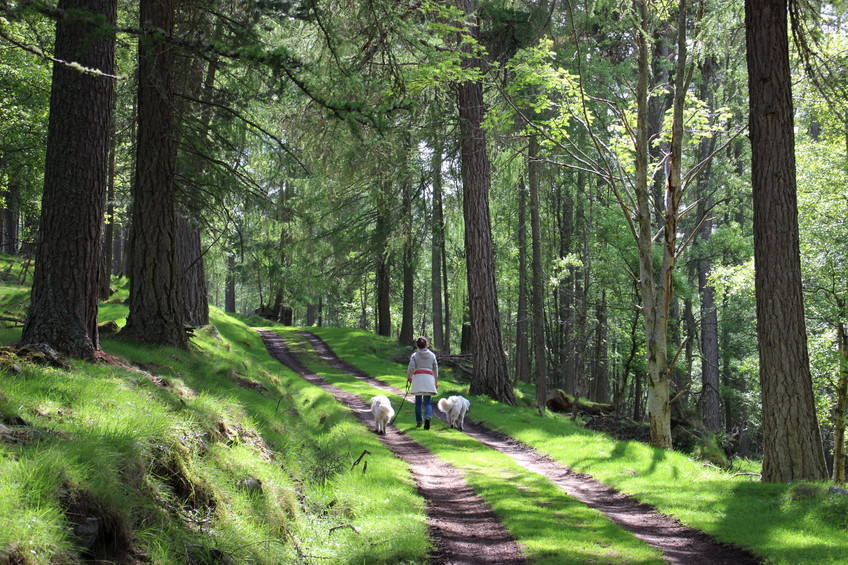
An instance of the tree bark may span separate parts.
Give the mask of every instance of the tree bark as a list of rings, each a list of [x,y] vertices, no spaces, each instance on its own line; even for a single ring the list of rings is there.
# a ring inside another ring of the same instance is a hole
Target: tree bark
[[[495,267],[489,203],[490,175],[485,133],[482,127],[485,112],[482,83],[478,80],[466,80],[458,86],[458,101],[460,125],[460,156],[463,187],[463,206],[465,225],[465,240],[472,349],[474,357],[474,372],[470,389],[471,394],[486,394],[496,400],[510,404],[516,403],[508,369],[505,353],[503,349],[495,275]],[[465,32],[475,44],[479,36],[478,28],[471,20],[474,16],[474,0],[462,0],[461,5],[469,21]],[[465,42],[461,49],[469,56],[463,60],[463,68],[481,70],[481,61],[472,55],[471,43]]]
[[[225,291],[224,310],[228,313],[233,313],[236,311],[235,286],[235,253],[230,252],[227,257],[227,268],[225,282]]]
[[[839,355],[839,374],[836,394],[837,398],[834,410],[834,440],[832,481],[838,484],[844,484],[846,480],[845,470],[846,466],[845,436],[846,424],[846,405],[848,405],[848,337],[843,323],[839,321],[836,325]]]
[[[442,254],[444,246],[444,232],[442,181],[443,147],[440,139],[434,142],[432,161],[433,193],[431,231],[432,240],[431,253],[431,295],[433,315],[433,345],[435,349],[443,351],[445,346],[442,292]]]
[[[652,206],[649,192],[648,169],[649,154],[648,133],[648,95],[649,49],[647,39],[644,30],[638,32],[637,122],[635,147],[636,161],[636,188],[637,198],[636,221],[638,228],[638,243],[640,270],[639,283],[646,339],[648,400],[647,407],[650,423],[652,446],[669,449],[672,445],[669,397],[669,379],[667,363],[667,316],[669,303],[662,291],[668,272],[666,266],[667,247],[664,246],[664,256],[660,282],[656,281],[653,261]],[[637,2],[642,27],[647,29],[648,23],[647,7],[644,2]]]
[[[718,332],[718,318],[713,286],[708,282],[712,269],[711,258],[700,256],[696,266],[700,300],[701,320],[700,326],[701,344],[701,379],[702,389],[700,403],[702,420],[706,429],[712,431],[719,431],[722,427],[720,407],[720,392]],[[699,203],[697,217],[705,219],[697,243],[709,243],[713,229],[713,221],[710,211],[712,207],[712,199],[709,195],[712,182],[712,166],[710,161],[705,166],[696,185]],[[714,107],[713,87],[715,80],[715,61],[709,56],[701,66],[702,83],[701,88],[701,96],[710,108]],[[713,138],[708,138],[701,141],[699,161],[708,159],[714,148]]]
[[[107,76],[84,73],[63,64],[54,64],[39,237],[30,307],[20,340],[23,345],[46,344],[61,353],[92,360],[100,345],[97,324],[98,292],[102,257],[103,227],[111,119],[114,95],[113,79]],[[63,14],[87,14],[78,19],[71,15],[59,19],[56,28],[55,57],[112,75],[114,71],[115,42],[111,27],[116,22],[117,4],[114,0],[61,0],[57,6]],[[94,23],[100,16],[103,29]]]
[[[413,219],[412,208],[413,203],[412,184],[408,165],[411,149],[411,140],[407,137],[404,141],[402,163],[399,173],[401,179],[402,193],[402,215],[403,245],[402,268],[403,285],[401,323],[399,335],[399,343],[413,345],[414,341],[413,331],[414,321],[414,264],[412,223]]]
[[[205,274],[201,243],[201,236],[199,228],[191,226],[189,220],[183,217],[177,217],[177,232],[179,267],[182,274],[183,302],[185,321],[195,327],[209,325],[208,289]]]
[[[375,249],[377,254],[375,258],[376,298],[376,334],[386,337],[391,336],[391,323],[390,304],[391,300],[390,289],[391,285],[389,264],[388,239],[390,228],[388,215],[384,212],[390,209],[391,195],[391,181],[384,179],[379,179],[378,210],[375,231]]]
[[[172,85],[173,46],[168,45],[162,35],[170,36],[173,30],[174,0],[141,0],[140,5],[141,29],[152,30],[139,38],[138,137],[137,158],[128,249],[128,268],[130,280],[129,316],[122,334],[146,343],[185,347],[188,340],[184,325],[181,285],[181,275],[177,253],[175,201],[176,134]]]
[[[754,217],[755,282],[762,405],[764,453],[761,479],[766,482],[784,482],[800,480],[824,480],[827,476],[822,440],[816,417],[807,345],[800,264],[794,146],[794,126],[789,57],[786,1],[782,0],[745,0],[745,18],[750,109],[749,126],[752,151],[752,178]]]
[[[545,341],[544,279],[542,269],[541,236],[540,206],[539,187],[540,182],[538,171],[539,166],[537,141],[535,136],[531,136],[528,151],[528,179],[530,203],[532,254],[532,308],[533,316],[532,331],[533,355],[534,359],[537,409],[543,415],[547,399],[547,371]]]
[[[531,377],[529,315],[529,299],[527,275],[527,223],[526,219],[527,203],[527,190],[523,175],[519,179],[518,193],[519,193],[517,234],[518,238],[519,269],[518,276],[518,296],[516,330],[515,370],[515,381],[529,383]]]

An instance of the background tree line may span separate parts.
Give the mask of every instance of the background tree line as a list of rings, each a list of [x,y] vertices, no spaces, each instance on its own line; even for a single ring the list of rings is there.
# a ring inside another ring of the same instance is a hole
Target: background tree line
[[[33,294],[22,342],[94,359],[99,348],[96,302],[109,296],[107,273],[130,280],[130,314],[122,334],[154,343],[185,347],[188,327],[207,323],[208,303],[290,324],[356,326],[406,341],[425,333],[442,354],[473,354],[472,390],[511,403],[516,382],[535,382],[540,411],[553,390],[614,405],[619,415],[650,422],[653,443],[672,447],[671,423],[686,421],[737,444],[738,453],[779,461],[766,479],[844,477],[843,433],[846,390],[846,209],[845,28],[843,2],[803,9],[760,0],[743,8],[734,2],[436,2],[209,2],[64,0],[56,4],[0,4],[0,79],[2,251],[34,256]],[[754,70],[780,67],[746,48],[746,31],[765,30],[755,45],[773,41],[786,47],[786,76],[756,79],[795,89],[788,102],[789,133],[765,133],[764,140],[796,139],[790,151],[799,214],[757,188],[763,170],[791,159],[772,147],[756,159]],[[764,321],[772,306],[782,312],[800,282],[794,322]],[[800,412],[809,441],[771,425]],[[784,257],[800,259],[798,283],[785,281]],[[767,394],[774,380],[805,386],[777,397]],[[801,348],[792,360],[781,359],[780,336]],[[774,264],[776,281],[755,281],[755,247],[762,275]],[[798,241],[798,253],[770,236],[785,233]],[[791,461],[809,443],[811,468]],[[789,12],[802,48],[789,42]],[[757,217],[774,206],[787,215]],[[767,26],[755,19],[765,13],[777,18]]]

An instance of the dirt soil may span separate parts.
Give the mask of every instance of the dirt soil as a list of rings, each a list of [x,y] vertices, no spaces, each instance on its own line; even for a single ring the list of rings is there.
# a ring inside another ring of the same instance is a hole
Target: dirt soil
[[[580,474],[521,443],[466,417],[463,431],[480,442],[511,457],[520,465],[530,471],[544,476],[563,490],[566,494],[603,513],[611,520],[662,552],[668,563],[684,565],[744,565],[762,563],[754,555],[742,549],[719,543],[703,533],[684,526],[673,518],[659,513],[653,508],[595,481],[591,476]],[[485,515],[497,520],[485,501],[473,495],[462,502],[462,513],[450,512],[451,503],[430,496],[439,494],[421,487],[422,495],[428,500],[431,532],[438,550],[432,557],[433,564],[485,563],[521,563],[520,549],[501,525],[486,524],[486,531],[476,524],[465,527],[470,522]],[[309,340],[323,361],[386,392],[403,395],[402,391],[366,374],[338,358],[326,343],[310,332],[299,332]],[[395,428],[380,438],[394,451],[394,441],[400,450],[394,452],[404,459],[417,455],[425,449],[413,441],[399,441],[391,438],[409,438]],[[261,332],[271,353],[305,378],[307,371],[293,358],[294,367],[278,357],[274,350],[286,347],[278,335],[272,332]],[[450,477],[445,476],[446,483],[439,487],[451,491],[470,490],[456,470],[451,468]],[[339,398],[349,406],[359,404],[362,408],[352,408],[364,422],[371,424],[369,409],[360,398],[351,394],[351,403]],[[446,416],[434,406],[434,415],[444,420]],[[429,458],[439,460],[428,452]]]
[[[377,436],[394,454],[409,464],[420,493],[427,502],[427,512],[430,535],[435,546],[430,562],[436,565],[480,565],[498,563],[517,565],[525,563],[521,548],[500,522],[489,505],[470,488],[456,469],[434,455],[408,435],[391,426],[385,435]],[[292,353],[283,339],[275,332],[258,330],[271,355],[305,379],[327,391],[344,404],[364,423],[370,427],[373,423],[369,406],[360,397],[332,385],[321,377],[309,371]]]

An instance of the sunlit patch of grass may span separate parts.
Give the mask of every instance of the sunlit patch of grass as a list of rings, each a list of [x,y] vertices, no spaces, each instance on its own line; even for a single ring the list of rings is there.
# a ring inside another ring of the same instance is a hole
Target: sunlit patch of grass
[[[35,564],[78,560],[81,550],[73,533],[75,511],[99,512],[111,533],[132,532],[132,550],[157,563],[232,561],[275,564],[318,559],[323,563],[392,562],[425,563],[428,544],[422,504],[404,464],[393,457],[367,429],[353,424],[355,418],[326,393],[299,378],[269,356],[256,331],[213,308],[214,328],[198,328],[188,351],[139,345],[111,335],[102,336],[103,349],[127,363],[122,366],[71,361],[67,370],[23,363],[18,374],[0,370],[0,481],[0,555],[24,556]],[[123,320],[127,308],[117,301],[102,306],[101,321]],[[368,450],[368,473],[352,467],[354,459]],[[20,330],[10,329],[0,334],[9,343],[17,339]],[[375,520],[379,499],[392,499]],[[391,537],[379,528],[391,523]]]
[[[529,560],[534,563],[662,563],[660,554],[595,511],[569,497],[547,479],[525,471],[509,457],[482,445],[464,434],[450,429],[440,421],[435,421],[430,431],[415,428],[411,407],[403,406],[407,414],[399,413],[396,425],[432,452],[458,469],[472,488],[487,501],[511,533],[524,547]],[[287,330],[283,335],[290,346],[310,368],[332,383],[367,400],[378,392],[368,384],[322,364],[303,337]],[[394,406],[400,406],[401,396],[388,394]],[[405,365],[400,376],[388,377],[394,381],[405,382]],[[319,329],[322,336],[336,348],[340,340],[329,338]],[[385,377],[392,372],[385,362],[382,368]],[[354,341],[348,341],[348,347],[354,347]],[[368,363],[356,363],[360,369]]]
[[[534,406],[532,390],[520,391],[518,407],[507,406],[484,397],[470,397],[467,384],[454,381],[450,371],[441,371],[440,395],[463,394],[472,401],[469,417],[520,440],[578,472],[589,474],[605,484],[627,493],[690,526],[703,531],[726,543],[742,546],[775,563],[842,563],[848,561],[846,496],[829,492],[824,485],[811,485],[812,498],[787,498],[790,485],[759,482],[759,462],[737,460],[732,471],[722,470],[675,451],[659,450],[635,441],[619,441],[582,427],[568,416],[548,413],[542,419]],[[357,331],[347,331],[347,337],[339,338],[345,330],[309,328],[332,345],[335,351],[347,361],[401,390],[405,385],[405,365],[393,360],[399,347],[391,348],[391,340],[373,337]]]

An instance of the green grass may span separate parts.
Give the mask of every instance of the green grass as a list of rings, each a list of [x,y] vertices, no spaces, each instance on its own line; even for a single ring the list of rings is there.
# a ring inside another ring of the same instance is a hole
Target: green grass
[[[84,557],[70,529],[83,516],[97,516],[114,548],[128,546],[153,563],[209,563],[226,558],[236,563],[425,563],[429,544],[424,506],[406,465],[391,454],[371,431],[326,393],[299,378],[270,357],[250,323],[267,323],[212,311],[214,328],[199,328],[188,351],[140,346],[103,334],[103,349],[129,362],[127,367],[71,361],[68,369],[37,365],[15,357],[11,349],[0,349],[0,558],[28,563],[80,563]],[[828,493],[826,485],[776,485],[714,469],[677,452],[658,451],[634,442],[616,442],[555,414],[541,419],[532,407],[532,391],[519,392],[520,407],[507,407],[483,397],[472,397],[444,370],[440,379],[442,396],[461,392],[473,401],[470,417],[513,436],[580,472],[586,473],[724,541],[749,548],[772,563],[848,563],[848,500]],[[657,552],[569,497],[544,478],[525,472],[510,459],[437,422],[429,433],[415,429],[412,406],[404,406],[396,425],[460,470],[471,485],[495,510],[535,563],[660,563]],[[329,328],[309,328],[328,342],[338,354],[370,374],[403,390],[406,366],[390,360],[411,351],[367,332]],[[22,320],[29,289],[5,280],[0,288],[0,310],[6,316]],[[331,381],[368,399],[375,389],[324,366],[309,356],[310,367]],[[115,297],[100,307],[100,322],[125,323],[125,286],[118,285]],[[20,327],[0,327],[0,344],[11,344],[19,337]],[[311,351],[303,339],[287,329],[278,329],[305,354]],[[93,559],[108,560],[110,547],[98,547]],[[366,449],[368,466],[352,464]]]
[[[459,470],[473,489],[487,501],[510,532],[524,547],[530,562],[542,564],[587,563],[663,563],[660,553],[612,523],[601,514],[569,497],[547,479],[525,471],[509,457],[449,428],[440,421],[435,421],[430,431],[415,428],[412,406],[404,406],[396,422],[398,428]],[[375,394],[375,388],[321,363],[305,339],[291,331],[283,331],[284,338],[312,370],[334,384],[367,400]],[[396,348],[374,341],[365,346],[366,350],[373,351],[376,358],[370,361],[360,355],[355,360],[362,360],[372,369],[381,364],[380,356],[396,353]],[[350,339],[354,333],[337,340],[344,332],[320,329],[314,332],[321,335],[333,346]],[[384,371],[399,368],[398,375],[393,377],[398,384],[405,380],[405,368],[396,364],[383,367]],[[398,406],[402,396],[389,395],[394,406]]]
[[[0,561],[18,559],[26,563],[78,563],[83,555],[71,530],[81,517],[96,516],[114,547],[98,547],[94,558],[107,561],[126,544],[154,563],[211,563],[226,558],[236,563],[423,563],[429,547],[423,503],[412,483],[409,470],[330,395],[310,385],[271,359],[257,333],[239,320],[212,309],[214,328],[198,330],[189,351],[141,346],[109,336],[101,339],[104,350],[133,364],[127,367],[71,361],[67,370],[12,360],[22,370],[0,369],[0,509]],[[100,320],[124,320],[127,310],[119,304],[107,304]],[[367,473],[351,465],[365,449],[369,452]],[[0,336],[7,345],[17,339],[18,329],[4,329]],[[237,379],[255,386],[238,386]]]
[[[848,498],[828,493],[826,485],[794,485],[762,483],[755,477],[720,470],[675,451],[658,450],[637,442],[615,441],[605,435],[582,428],[569,418],[548,413],[544,419],[526,402],[518,402],[525,407],[509,407],[484,397],[470,397],[466,386],[459,385],[451,378],[450,371],[443,371],[439,386],[442,397],[460,393],[470,398],[472,405],[470,417],[530,445],[578,472],[589,474],[604,483],[656,507],[662,513],[672,515],[685,524],[708,533],[720,541],[745,547],[773,563],[846,563],[848,557]],[[329,343],[339,355],[366,372],[399,388],[404,387],[406,367],[390,360],[399,352],[391,340],[381,340],[366,332],[325,328],[309,328]],[[807,488],[808,497],[796,496],[800,487]],[[749,461],[742,466],[747,470],[757,470]]]

